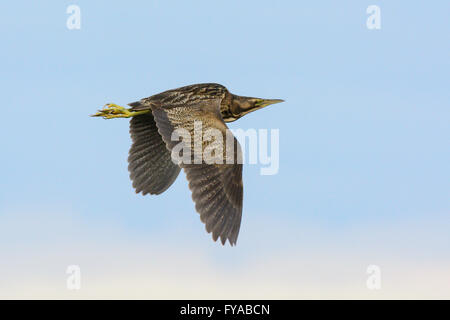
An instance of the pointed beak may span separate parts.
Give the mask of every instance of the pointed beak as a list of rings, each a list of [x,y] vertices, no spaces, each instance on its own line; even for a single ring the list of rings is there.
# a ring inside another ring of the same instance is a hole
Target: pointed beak
[[[255,102],[255,107],[260,108],[266,107],[266,106],[278,103],[284,102],[284,100],[280,99],[257,99],[256,104]]]
[[[249,113],[260,109],[273,104],[284,102],[284,100],[280,99],[263,99],[259,98],[249,97],[238,96],[234,95],[233,103],[234,110],[234,114],[239,118]]]

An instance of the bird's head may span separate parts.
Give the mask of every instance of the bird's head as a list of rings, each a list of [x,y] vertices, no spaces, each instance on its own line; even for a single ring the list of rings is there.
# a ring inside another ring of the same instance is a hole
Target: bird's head
[[[254,111],[265,107],[272,104],[283,102],[285,100],[279,99],[265,99],[232,95],[232,97],[229,106],[228,111],[224,118],[224,121],[231,122],[236,120],[249,113]]]

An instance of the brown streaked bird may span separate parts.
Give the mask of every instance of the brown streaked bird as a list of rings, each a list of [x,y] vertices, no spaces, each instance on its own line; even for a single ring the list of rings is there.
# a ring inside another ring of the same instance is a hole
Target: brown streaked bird
[[[129,104],[129,109],[113,104],[109,104],[92,116],[108,119],[115,118],[130,118],[130,131],[132,143],[128,158],[130,177],[136,193],[157,195],[168,189],[176,179],[181,169],[185,171],[196,209],[208,233],[212,233],[215,242],[219,237],[224,246],[227,239],[231,245],[235,245],[238,237],[241,221],[243,197],[242,170],[242,162],[237,161],[236,155],[231,163],[225,160],[221,163],[211,163],[201,159],[199,163],[185,163],[173,161],[171,153],[178,141],[171,141],[172,133],[177,129],[185,129],[195,138],[194,121],[201,121],[203,130],[214,129],[220,130],[224,137],[228,129],[225,123],[234,121],[251,112],[272,104],[284,101],[280,99],[264,99],[240,96],[232,94],[222,85],[213,83],[191,85],[166,91]],[[201,140],[202,152],[216,140]],[[241,147],[234,136],[235,154],[241,154]],[[188,147],[192,149],[193,142]]]

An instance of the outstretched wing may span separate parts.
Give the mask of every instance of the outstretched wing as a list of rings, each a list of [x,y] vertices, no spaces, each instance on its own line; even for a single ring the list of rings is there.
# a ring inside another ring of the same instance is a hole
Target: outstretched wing
[[[237,161],[241,151],[238,141],[233,137],[234,161],[221,164],[211,162],[201,158],[199,163],[183,163],[179,164],[185,171],[196,207],[201,219],[205,224],[207,232],[211,232],[215,242],[219,237],[223,245],[228,240],[232,246],[236,243],[241,223],[243,194],[242,175],[242,163]],[[209,129],[217,129],[222,133],[222,150],[226,151],[226,140],[227,128],[220,114],[219,107],[221,99],[217,98],[204,101],[179,105],[165,105],[161,107],[157,107],[152,110],[159,132],[167,146],[171,151],[180,141],[172,141],[171,137],[174,130],[182,128],[188,131],[191,137],[190,149],[195,151],[195,144],[202,146],[202,152],[218,140],[213,139],[206,141],[201,134],[194,134],[194,121],[200,121],[203,133]],[[194,152],[191,161],[197,156]]]
[[[160,194],[170,187],[177,177],[181,169],[178,165],[172,162],[170,153],[160,135],[152,114],[147,114],[139,115],[132,118],[130,122],[130,131],[132,142],[128,157],[130,177],[133,182],[133,186],[137,193],[148,194]]]

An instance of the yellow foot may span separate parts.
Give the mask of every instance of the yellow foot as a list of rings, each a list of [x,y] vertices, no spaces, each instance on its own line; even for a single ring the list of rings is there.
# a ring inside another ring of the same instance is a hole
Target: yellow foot
[[[104,119],[119,118],[128,118],[141,114],[149,112],[151,110],[147,110],[134,112],[127,108],[111,103],[105,105],[103,109],[99,110],[94,114],[90,116],[95,117],[103,117]]]

